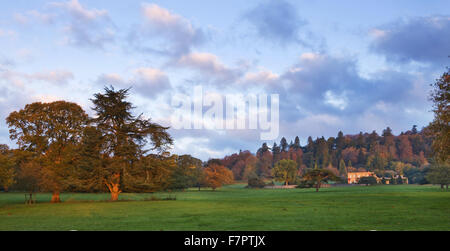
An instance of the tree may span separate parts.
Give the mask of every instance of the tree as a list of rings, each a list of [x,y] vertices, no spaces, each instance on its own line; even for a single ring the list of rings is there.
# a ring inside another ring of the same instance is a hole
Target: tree
[[[377,179],[375,177],[371,176],[365,176],[367,177],[363,177],[359,178],[358,183],[359,184],[365,184],[366,186],[371,185],[377,184]]]
[[[2,186],[5,192],[8,192],[9,187],[15,183],[15,179],[16,173],[14,169],[15,167],[15,163],[12,158],[11,154],[5,153],[1,153],[0,151],[0,186]]]
[[[195,179],[194,182],[194,186],[198,188],[199,192],[201,188],[202,187],[207,187],[208,183],[207,185],[206,175],[204,169],[201,167],[194,169],[193,175]]]
[[[373,152],[371,153],[375,152],[376,148],[377,147],[379,142],[378,141],[379,137],[375,130],[368,136],[368,151]]]
[[[400,138],[399,145],[399,150],[400,160],[404,161],[405,162],[411,162],[413,158],[413,152],[412,147],[407,135],[402,135],[398,137]]]
[[[430,183],[435,184],[439,184],[442,190],[443,189],[445,185],[447,190],[450,183],[450,166],[447,162],[446,164],[438,164],[432,165],[426,177],[426,178]]]
[[[299,137],[297,136],[296,136],[293,144],[293,148],[296,150],[300,149],[301,148],[300,141]]]
[[[449,106],[450,98],[450,66],[444,74],[431,85],[434,88],[431,94],[430,98],[433,103],[434,120],[429,124],[430,134],[434,137],[433,141],[432,146],[435,153],[440,162],[446,162],[450,155],[450,104]]]
[[[342,177],[347,177],[347,168],[343,159],[341,159],[339,165],[339,175]]]
[[[358,161],[358,157],[359,151],[354,147],[348,147],[343,150],[342,149],[341,155],[341,159],[342,159],[348,162],[349,161],[356,162]]]
[[[309,152],[314,153],[315,149],[314,141],[313,141],[311,136],[309,136],[307,140],[307,144],[306,148],[307,152]]]
[[[377,154],[371,155],[367,158],[366,168],[371,171],[383,171],[384,169],[387,165],[387,160],[384,156],[379,153],[375,153]]]
[[[314,169],[307,172],[303,175],[303,179],[314,183],[316,190],[316,192],[318,192],[320,188],[322,183],[327,183],[330,181],[336,181],[340,180],[332,171],[325,169]]]
[[[205,170],[206,179],[206,183],[214,190],[219,187],[226,184],[230,184],[234,181],[233,174],[231,171],[223,166],[215,164],[210,164]]]
[[[343,150],[345,146],[345,140],[344,135],[342,131],[340,131],[339,130],[338,135],[336,139],[336,149],[339,151]]]
[[[324,137],[319,138],[321,139],[317,139],[317,147],[316,156],[315,154],[316,159],[319,163],[318,162],[319,167],[324,168],[325,168],[328,166],[329,162],[329,151],[327,142],[324,138]]]
[[[177,155],[171,155],[167,151],[159,154],[149,154],[145,156],[141,156],[134,166],[125,172],[123,176],[123,180],[118,184],[123,188],[122,190],[133,192],[154,192],[172,188],[170,187],[174,182],[174,175],[178,167],[177,164]]]
[[[267,147],[267,143],[263,143],[261,147],[261,148],[258,149],[257,153],[257,157],[260,158],[262,157],[264,153],[269,151],[270,150],[268,146]]]
[[[244,166],[245,164],[244,170],[242,174],[242,179],[247,180],[248,180],[249,177],[257,175],[257,167],[258,159],[252,155],[249,155],[244,161]]]
[[[286,160],[281,160],[275,164],[274,168],[272,170],[272,174],[276,181],[284,182],[286,186],[291,182],[295,181],[295,180],[297,176],[297,165],[295,161],[284,159]]]
[[[7,123],[10,128],[10,138],[17,141],[19,149],[29,151],[35,153],[35,159],[33,160],[41,166],[40,186],[49,191],[52,191],[52,203],[60,202],[59,194],[64,189],[67,184],[66,176],[73,159],[75,145],[79,142],[83,129],[87,122],[88,116],[78,104],[62,101],[57,101],[50,103],[44,103],[38,102],[26,105],[25,108],[11,113],[7,118]]]
[[[271,173],[270,170],[272,166],[273,156],[271,152],[269,151],[265,151],[259,158],[258,156],[258,161],[256,165],[257,168],[256,169],[257,175],[262,177],[266,177],[270,176]]]
[[[252,175],[252,176],[248,178],[248,187],[251,188],[264,188],[266,184],[265,184],[264,180],[256,175]]]
[[[281,141],[280,142],[280,146],[281,152],[287,152],[288,150],[288,145],[287,141],[285,137],[282,137]]]
[[[120,184],[126,182],[122,178],[128,177],[133,178],[127,172],[144,154],[150,150],[156,150],[163,153],[167,147],[172,144],[172,139],[167,132],[168,127],[164,127],[156,123],[152,123],[150,119],[145,119],[140,115],[136,117],[131,112],[134,107],[126,99],[129,95],[129,89],[122,89],[115,91],[113,87],[105,87],[105,93],[100,93],[94,94],[94,99],[91,99],[94,105],[93,109],[96,113],[96,118],[92,120],[97,126],[105,140],[105,154],[111,158],[110,164],[108,165],[109,175],[104,181],[111,193],[111,200],[117,200],[120,192]],[[143,149],[147,144],[151,144],[151,149]]]
[[[387,152],[387,156],[389,160],[396,159],[397,157],[397,153],[394,140],[395,138],[390,127],[387,127],[384,131],[383,129],[382,138],[382,143],[385,147]]]
[[[360,149],[364,147],[365,147],[365,139],[362,132],[360,132],[357,138],[356,142],[356,146],[359,150]]]
[[[76,163],[70,179],[73,190],[81,192],[102,192],[106,191],[104,181],[108,175],[107,169],[105,168],[108,163],[108,159],[103,152],[105,142],[101,131],[92,126],[84,128],[81,140],[77,150]]]
[[[196,170],[201,169],[202,165],[202,161],[189,155],[182,155],[176,157],[176,161],[177,165],[175,169],[172,174],[172,181],[168,188],[173,189],[181,189],[183,190],[189,187],[196,185]]]
[[[417,126],[418,125],[413,125],[412,130],[411,128],[411,133],[414,135],[418,133]]]
[[[273,160],[272,166],[274,166],[276,162],[277,163],[280,159],[280,156],[281,152],[280,148],[275,142],[272,148],[272,155],[273,157],[272,162]]]

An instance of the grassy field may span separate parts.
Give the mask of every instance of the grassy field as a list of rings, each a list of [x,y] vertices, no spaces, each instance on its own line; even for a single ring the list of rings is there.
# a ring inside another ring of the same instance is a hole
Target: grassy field
[[[201,191],[191,190],[184,192],[171,193],[171,197],[176,196],[176,200],[166,200],[154,201],[148,200],[153,196],[161,198],[167,197],[169,193],[145,194],[122,194],[119,202],[107,202],[109,194],[62,194],[61,197],[64,202],[59,204],[49,204],[51,194],[37,194],[38,204],[33,205],[24,205],[24,193],[0,193],[0,230],[450,230],[450,192],[441,191],[437,186],[396,185],[386,186],[326,188],[317,193],[312,189],[286,189],[282,190],[262,189],[246,189],[241,185],[237,184],[214,191],[209,190]]]

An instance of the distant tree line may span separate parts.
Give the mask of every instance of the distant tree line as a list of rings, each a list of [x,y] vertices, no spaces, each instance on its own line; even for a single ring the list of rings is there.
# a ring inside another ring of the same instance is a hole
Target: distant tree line
[[[331,171],[337,176],[346,176],[347,172],[364,171],[372,171],[381,176],[393,176],[397,174],[405,175],[411,178],[412,183],[425,183],[424,174],[433,156],[432,145],[432,138],[426,133],[427,127],[418,132],[416,125],[412,129],[397,136],[393,135],[391,130],[388,126],[381,135],[374,131],[370,133],[360,133],[356,135],[345,135],[340,131],[337,136],[326,139],[324,137],[313,139],[309,136],[306,144],[302,146],[298,137],[289,143],[283,136],[279,144],[275,143],[270,147],[264,142],[254,155],[248,151],[242,151],[225,157],[218,162],[232,170],[235,180],[246,180],[250,177],[255,176],[267,178],[272,178],[273,170],[283,160],[292,160],[299,176],[305,174],[308,170],[319,169],[326,169]]]
[[[439,184],[447,187],[450,182],[449,152],[450,148],[450,113],[449,102],[450,98],[449,85],[450,79],[448,70],[432,85],[434,88],[430,98],[434,105],[435,120],[419,131],[415,124],[411,129],[396,136],[388,126],[380,135],[375,131],[346,136],[342,131],[338,132],[337,137],[317,138],[308,137],[306,144],[302,145],[298,136],[289,143],[284,136],[279,143],[275,142],[271,147],[266,142],[253,154],[249,151],[242,151],[215,161],[225,166],[231,170],[236,180],[249,180],[249,185],[263,187],[261,180],[275,178],[285,184],[306,182],[314,172],[319,176],[318,168],[324,173],[330,172],[345,182],[348,172],[363,171],[373,171],[378,177],[389,178],[403,176],[407,177],[410,183],[423,184],[428,183]],[[373,178],[366,182],[373,183]],[[394,183],[402,182],[394,179]],[[288,164],[285,160],[291,160]],[[301,180],[302,175],[305,179]]]

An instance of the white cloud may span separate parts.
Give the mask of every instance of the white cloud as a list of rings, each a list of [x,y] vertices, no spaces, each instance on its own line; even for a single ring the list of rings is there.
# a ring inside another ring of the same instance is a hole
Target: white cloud
[[[90,10],[82,6],[78,1],[79,0],[71,0],[71,1],[59,3],[60,2],[54,2],[49,5],[53,6],[67,10],[70,15],[78,20],[85,21],[93,21],[99,18],[107,18],[109,13],[105,10],[101,10],[93,9]]]
[[[311,61],[321,59],[319,58],[323,58],[323,55],[315,53],[313,53],[307,52],[309,53],[305,53],[301,54],[300,59],[303,60]]]
[[[228,154],[234,150],[226,147],[219,150],[211,148],[209,145],[212,143],[209,138],[201,137],[194,137],[186,136],[175,139],[173,152],[180,154],[185,154],[187,153],[192,155],[203,160],[207,160],[211,158],[221,158],[227,154]]]
[[[265,84],[266,83],[271,83],[279,79],[279,75],[274,73],[269,70],[261,70],[263,71],[256,72],[252,72],[246,73],[243,79],[244,82],[257,83]]]
[[[139,68],[134,71],[135,75],[132,82],[136,87],[137,90],[144,93],[148,96],[153,97],[163,91],[167,90],[171,88],[170,82],[168,77],[165,73],[158,69],[150,68]]]
[[[190,22],[186,19],[176,14],[170,12],[166,9],[162,8],[155,4],[143,4],[142,11],[146,21],[151,25],[155,26],[159,31],[169,30],[178,31],[190,36],[194,35],[195,31]]]
[[[74,76],[72,72],[61,70],[53,70],[55,71],[39,72],[31,74],[24,74],[25,78],[31,81],[38,80],[43,81],[54,84],[67,84],[70,80],[74,79]]]
[[[13,17],[17,22],[24,24],[34,24],[33,20],[37,20],[42,23],[47,24],[55,24],[62,25],[65,36],[63,40],[64,43],[69,45],[90,48],[102,49],[108,44],[114,42],[116,29],[110,18],[107,10],[89,9],[84,6],[77,0],[72,0],[64,2],[53,2],[46,5],[49,10],[44,11],[32,10],[21,13],[15,13]]]
[[[227,83],[234,82],[242,73],[236,69],[229,68],[222,63],[216,55],[209,53],[200,53],[196,52],[187,55],[183,55],[175,64],[176,66],[183,67],[195,70],[200,73],[208,75],[209,78],[212,77],[216,79],[219,83],[229,82]]]
[[[59,84],[66,85],[70,80],[74,79],[73,73],[68,71],[62,70],[58,70],[46,71],[31,73],[26,73],[7,70],[8,71],[1,72],[0,76],[5,80],[10,83],[11,83],[17,87],[24,87],[26,82],[31,83],[38,81],[41,81],[53,84]]]
[[[345,93],[344,93],[340,95],[335,94],[333,91],[328,90],[329,91],[326,91],[324,96],[325,100],[325,103],[337,108],[341,110],[343,110],[347,107],[348,103],[347,97],[345,95]]]
[[[107,86],[108,85],[125,85],[125,81],[119,74],[115,73],[110,73],[108,74],[104,74],[100,75],[98,79],[97,78],[97,83],[101,85]]]
[[[155,97],[162,92],[168,90],[172,88],[170,82],[169,77],[162,71],[156,68],[144,67],[135,69],[131,71],[132,76],[128,79],[123,78],[120,74],[115,73],[103,74],[99,76],[96,82],[101,85],[107,86],[108,85],[116,85],[122,88],[127,88],[131,87],[132,89],[137,91],[138,94],[148,97]]]
[[[151,4],[143,3],[141,9],[143,20],[142,25],[131,32],[128,40],[133,47],[141,51],[150,52],[174,56],[178,56],[184,54],[189,53],[193,47],[201,44],[205,39],[205,35],[201,29],[195,28],[191,22],[187,19],[155,4]]]

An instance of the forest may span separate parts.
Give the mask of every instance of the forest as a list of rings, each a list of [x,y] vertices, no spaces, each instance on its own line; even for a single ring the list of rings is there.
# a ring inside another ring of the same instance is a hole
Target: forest
[[[345,135],[340,131],[337,136],[326,139],[324,137],[313,139],[309,136],[306,145],[302,146],[298,136],[290,143],[283,137],[279,143],[275,143],[270,147],[264,142],[254,155],[249,151],[241,151],[216,161],[232,170],[235,180],[247,180],[250,176],[265,177],[271,177],[271,171],[277,162],[285,159],[294,161],[300,177],[309,170],[318,168],[331,170],[336,176],[344,176],[349,172],[374,171],[379,177],[392,177],[396,175],[404,175],[409,178],[410,183],[422,184],[426,182],[424,176],[432,157],[431,138],[427,132],[427,127],[419,131],[415,125],[411,129],[396,136],[392,134],[392,130],[388,127],[380,135],[375,131],[368,133],[360,133],[356,135]]]

